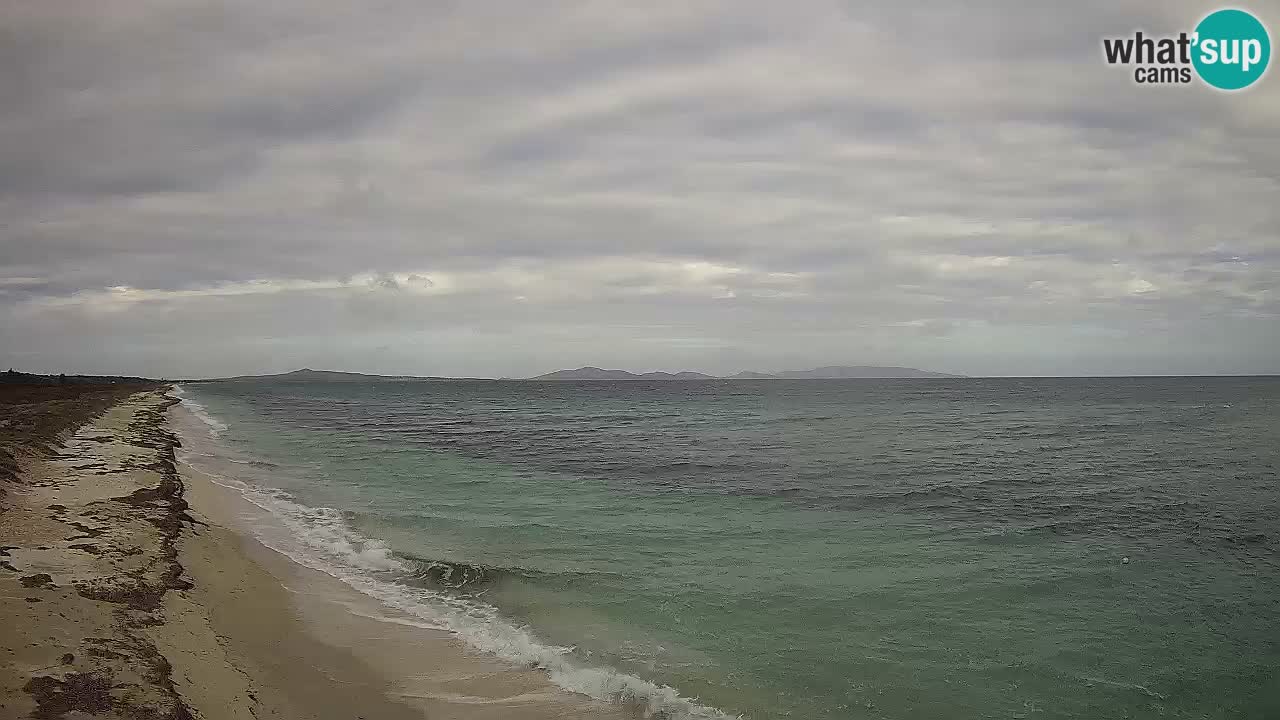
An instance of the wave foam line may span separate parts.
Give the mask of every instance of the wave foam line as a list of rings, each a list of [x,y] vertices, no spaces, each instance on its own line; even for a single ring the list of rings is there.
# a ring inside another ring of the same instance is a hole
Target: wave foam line
[[[186,392],[183,385],[178,384],[173,387],[173,393],[191,413],[199,419],[206,425],[211,436],[216,438],[229,428],[226,424],[218,420],[209,413],[206,407],[189,396]]]
[[[570,657],[571,648],[548,645],[538,640],[530,631],[503,618],[494,607],[475,600],[402,584],[384,578],[414,571],[408,564],[397,558],[385,542],[360,535],[348,526],[341,510],[303,505],[281,490],[264,488],[208,473],[214,483],[235,491],[283,525],[296,545],[292,547],[255,532],[260,543],[302,565],[329,575],[388,606],[422,622],[422,627],[452,631],[471,646],[522,666],[534,666],[546,670],[552,682],[564,689],[641,711],[643,717],[667,720],[741,720],[741,716],[730,715],[680,695],[676,689],[605,667],[582,666]]]

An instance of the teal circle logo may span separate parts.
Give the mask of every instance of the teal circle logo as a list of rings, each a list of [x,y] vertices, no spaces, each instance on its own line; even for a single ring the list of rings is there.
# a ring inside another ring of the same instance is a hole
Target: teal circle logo
[[[1212,87],[1229,91],[1243,89],[1253,84],[1265,73],[1270,57],[1270,38],[1264,25],[1250,13],[1236,9],[1222,9],[1209,14],[1196,27],[1192,62],[1201,79]]]

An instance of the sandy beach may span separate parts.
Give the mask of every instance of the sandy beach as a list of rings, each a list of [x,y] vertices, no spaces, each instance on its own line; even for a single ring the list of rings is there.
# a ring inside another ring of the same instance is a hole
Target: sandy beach
[[[326,574],[302,567],[257,542],[243,529],[255,510],[218,481],[176,461],[177,438],[171,427],[177,401],[161,387],[129,394],[118,390],[42,406],[40,399],[18,405],[30,418],[60,411],[62,419],[29,436],[6,435],[15,470],[5,482],[0,525],[0,612],[7,619],[0,631],[0,718],[116,717],[123,718],[631,718],[638,714],[559,689],[538,669],[521,667],[470,650],[451,634],[399,615]]]

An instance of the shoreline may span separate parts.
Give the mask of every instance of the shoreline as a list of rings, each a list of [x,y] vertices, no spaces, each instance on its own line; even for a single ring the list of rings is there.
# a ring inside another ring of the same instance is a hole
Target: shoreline
[[[284,596],[289,608],[287,633],[280,633],[279,643],[261,641],[261,632],[244,632],[245,613],[226,609],[215,622],[232,640],[242,658],[286,691],[296,687],[309,692],[305,670],[289,659],[305,661],[328,677],[361,677],[362,691],[372,691],[410,711],[408,717],[453,718],[460,720],[519,717],[534,720],[558,718],[631,718],[639,715],[556,687],[542,670],[518,666],[471,648],[453,634],[386,606],[324,572],[304,566],[256,539],[248,526],[272,522],[268,514],[213,477],[189,464],[179,463],[193,508],[223,542],[234,543],[238,561],[251,564]],[[209,606],[223,608],[246,599],[230,596],[223,585],[209,587]],[[289,649],[291,644],[311,647],[308,653]],[[185,558],[201,552],[194,548]]]
[[[174,460],[175,437],[165,426],[166,409],[178,401],[156,389],[125,395],[76,429],[59,449],[30,447],[14,481],[9,482],[0,519],[0,543],[4,548],[4,572],[0,573],[0,612],[12,620],[0,632],[0,656],[4,659],[0,682],[4,697],[0,712],[6,717],[58,718],[70,713],[126,717],[191,718],[191,711],[173,687],[170,662],[158,651],[151,632],[164,624],[164,597],[191,588],[178,559],[177,539],[189,518]]]
[[[91,716],[129,718],[389,718],[626,718],[640,713],[556,688],[542,670],[522,668],[470,648],[452,634],[391,610],[332,577],[300,565],[260,543],[244,525],[249,502],[176,457],[178,400],[161,389],[130,394],[83,424],[54,456],[26,461],[0,503],[0,611],[13,621],[0,630],[0,718]]]

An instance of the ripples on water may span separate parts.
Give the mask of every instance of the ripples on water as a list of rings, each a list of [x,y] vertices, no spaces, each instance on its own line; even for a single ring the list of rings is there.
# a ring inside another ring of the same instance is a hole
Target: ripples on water
[[[478,596],[550,642],[572,647],[580,662],[618,668],[749,717],[1280,717],[1280,574],[1276,552],[1280,538],[1280,380],[1263,378],[755,382],[222,384],[187,387],[226,428],[222,439],[253,452],[253,481],[277,484],[305,502],[341,508],[359,531],[388,541],[409,568],[399,581]]]

